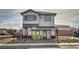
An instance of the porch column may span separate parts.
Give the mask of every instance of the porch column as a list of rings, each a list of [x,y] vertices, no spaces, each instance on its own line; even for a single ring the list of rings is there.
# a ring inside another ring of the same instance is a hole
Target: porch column
[[[27,29],[23,28],[23,36],[27,36],[27,32],[28,33]]]
[[[32,34],[31,32],[31,28],[28,28],[28,38],[31,38]]]

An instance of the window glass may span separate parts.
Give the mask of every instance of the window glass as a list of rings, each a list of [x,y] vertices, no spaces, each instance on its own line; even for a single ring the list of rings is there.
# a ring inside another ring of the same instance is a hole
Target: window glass
[[[51,21],[51,16],[44,16],[44,21]]]
[[[30,16],[24,16],[24,19],[28,21],[33,21],[37,19],[37,17],[32,15],[28,15]]]

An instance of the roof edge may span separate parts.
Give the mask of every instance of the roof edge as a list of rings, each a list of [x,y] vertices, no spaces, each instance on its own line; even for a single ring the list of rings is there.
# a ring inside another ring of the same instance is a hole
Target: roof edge
[[[44,11],[42,11],[38,12],[40,11],[35,11],[31,9],[29,9],[21,13],[22,16],[23,14],[29,12],[27,11],[32,11],[39,14],[40,15],[55,15],[55,17],[57,13],[46,12],[49,14],[43,14],[39,13]]]
[[[23,14],[29,12],[27,11],[32,11],[36,13],[39,13],[31,9],[29,9],[21,13],[22,16]]]

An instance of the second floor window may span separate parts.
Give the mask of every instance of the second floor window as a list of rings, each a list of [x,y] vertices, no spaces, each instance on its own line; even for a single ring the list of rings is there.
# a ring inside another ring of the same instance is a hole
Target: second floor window
[[[51,16],[44,16],[44,21],[51,21]]]
[[[37,17],[33,15],[27,15],[29,16],[24,16],[24,20],[31,21],[33,21],[37,19]]]

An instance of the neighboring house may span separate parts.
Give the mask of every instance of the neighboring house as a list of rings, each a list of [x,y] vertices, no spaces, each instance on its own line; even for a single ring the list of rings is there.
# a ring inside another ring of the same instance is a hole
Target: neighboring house
[[[63,25],[56,25],[56,27],[58,31],[58,36],[72,36],[74,32],[75,28],[69,27],[71,26]]]
[[[74,35],[73,33],[74,36],[79,37],[79,29],[78,28],[74,30]]]
[[[56,29],[54,25],[54,21],[56,14],[57,13],[43,12],[39,11],[35,11],[31,9],[28,10],[21,13],[21,14],[23,18],[23,36],[28,36],[28,38],[32,38],[33,35],[35,35],[35,33],[40,34],[42,40],[43,39],[48,39],[55,38],[56,34],[56,32],[55,34]]]

